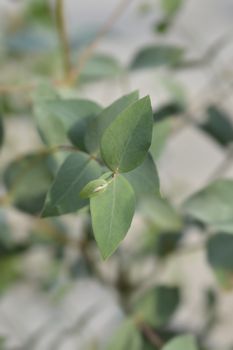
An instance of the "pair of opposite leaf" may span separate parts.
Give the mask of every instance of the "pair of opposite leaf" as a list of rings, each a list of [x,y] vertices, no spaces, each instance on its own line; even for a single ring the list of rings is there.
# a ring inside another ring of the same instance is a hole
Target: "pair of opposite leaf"
[[[110,115],[110,124],[106,119],[104,123],[107,127],[103,129],[99,139],[101,156],[105,164],[110,171],[102,176],[85,184],[79,195],[82,198],[90,198],[90,206],[94,235],[102,255],[105,259],[111,255],[125,236],[131,224],[135,209],[135,196],[134,191],[127,179],[121,174],[130,172],[139,166],[145,159],[151,143],[153,124],[153,116],[150,99],[148,96],[138,100],[137,99],[134,92],[134,98],[127,106],[121,105],[114,119]],[[111,110],[106,109],[106,118]],[[127,96],[133,96],[132,94]]]

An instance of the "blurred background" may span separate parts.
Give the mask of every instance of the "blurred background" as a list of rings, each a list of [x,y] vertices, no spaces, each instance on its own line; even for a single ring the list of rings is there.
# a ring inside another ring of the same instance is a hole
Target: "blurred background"
[[[162,189],[173,205],[178,207],[189,195],[198,190],[220,174],[228,179],[233,177],[232,153],[210,133],[197,130],[196,124],[201,123],[212,113],[224,115],[229,122],[233,122],[233,102],[232,98],[233,78],[232,62],[233,56],[233,0],[184,0],[178,9],[169,16],[158,0],[136,0],[125,2],[123,12],[113,19],[121,0],[82,1],[68,0],[64,2],[65,23],[72,51],[72,60],[74,67],[82,52],[93,42],[103,26],[112,17],[112,24],[100,39],[92,57],[85,67],[76,90],[61,86],[61,96],[87,98],[106,106],[122,95],[138,89],[141,96],[149,94],[155,111],[160,111],[165,106],[170,106],[169,115],[184,113],[185,117],[175,121],[165,118],[160,126],[155,147],[155,156]],[[12,207],[3,207],[0,212],[0,239],[11,240],[23,251],[7,256],[0,252],[0,337],[3,341],[2,349],[43,350],[104,349],[106,344],[125,316],[120,306],[113,285],[120,264],[114,256],[106,263],[97,258],[98,275],[89,274],[73,242],[83,235],[83,222],[86,218],[69,215],[52,225],[52,231],[43,226],[42,221]],[[5,129],[4,146],[0,155],[1,178],[8,163],[21,155],[37,150],[42,144],[34,123],[30,98],[32,90],[31,84],[62,78],[62,68],[59,42],[54,15],[55,2],[48,2],[37,11],[33,9],[34,0],[0,0],[0,100]],[[161,262],[149,256],[142,261],[135,259],[129,272],[132,280],[146,284],[151,277],[156,283],[179,284],[182,291],[182,301],[169,322],[171,329],[188,329],[195,334],[199,334],[205,326],[206,310],[206,291],[212,290],[218,296],[217,317],[205,341],[209,349],[227,350],[233,349],[233,307],[232,278],[221,285],[207,261],[204,247],[200,247],[204,238],[196,226],[191,226],[183,244],[199,249],[190,249],[189,254],[175,254]],[[139,51],[149,45],[167,45],[185,48],[185,63],[174,68],[167,64],[143,66],[129,72],[126,68],[134,61]],[[136,215],[130,232],[121,249],[128,256],[134,253],[136,237],[140,237],[145,232],[140,216]],[[65,246],[52,240],[54,225],[58,227],[61,235],[67,238]],[[41,242],[22,248],[29,236],[32,241],[39,240],[36,231],[43,231]],[[124,258],[123,268],[129,264],[130,258]],[[0,194],[5,195],[5,186],[1,185]],[[49,230],[51,234],[49,238],[44,238]],[[50,16],[46,15],[48,5]],[[38,224],[35,229],[35,219]]]

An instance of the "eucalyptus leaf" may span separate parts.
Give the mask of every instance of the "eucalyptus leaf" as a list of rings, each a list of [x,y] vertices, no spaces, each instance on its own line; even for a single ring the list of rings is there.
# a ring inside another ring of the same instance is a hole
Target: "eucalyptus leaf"
[[[233,236],[225,233],[220,233],[213,236],[208,240],[207,245],[207,250],[208,260],[211,266],[216,269],[224,269],[228,270],[233,271]]]
[[[124,175],[128,180],[132,186],[136,195],[137,199],[138,200],[139,200],[144,197],[151,196],[160,196],[160,183],[158,174],[157,169],[153,160],[152,155],[148,154],[145,159],[143,163],[138,167],[132,171],[125,174]]]
[[[183,208],[185,213],[198,220],[205,223],[214,226],[219,227],[219,225],[225,225],[229,227],[233,224],[233,180],[229,179],[224,179],[222,180],[218,180],[212,183],[192,196],[184,203]]]
[[[3,176],[5,185],[10,193],[10,200],[15,206],[21,210],[31,214],[36,214],[40,212],[42,208],[46,193],[53,180],[53,174],[50,162],[50,158],[48,155],[41,153],[31,153],[10,163],[5,170]]]
[[[107,189],[108,183],[106,180],[102,179],[98,179],[90,182],[84,187],[80,193],[80,197],[83,198],[90,198],[101,193]]]
[[[161,6],[166,15],[166,16],[170,17],[175,15],[181,7],[183,3],[184,0],[160,0],[161,2]]]
[[[141,164],[145,158],[151,144],[153,122],[153,118],[150,98],[147,96],[132,104],[117,117],[105,131],[101,140],[101,154],[107,166],[114,172],[129,172]]]
[[[165,119],[165,120],[155,123],[153,127],[152,137],[152,141],[150,149],[150,152],[152,156],[155,161],[159,159],[166,145],[168,138],[171,133],[172,129],[172,124],[170,119]]]
[[[136,326],[131,319],[124,321],[114,335],[107,347],[107,350],[130,350],[128,349],[137,350],[141,350],[143,349],[143,345],[142,338],[139,332],[136,327]]]
[[[142,214],[147,221],[157,229],[164,232],[169,231],[179,231],[183,225],[183,221],[178,211],[165,199],[157,196],[158,197],[152,197],[147,198],[141,203],[140,207]]]
[[[161,285],[154,288],[148,292],[138,300],[134,308],[135,315],[145,322],[149,324],[153,327],[159,327],[165,325],[170,319],[173,315],[177,308],[180,302],[180,295],[178,287],[173,287],[165,286]]]
[[[118,99],[111,104],[106,108],[95,118],[90,121],[88,127],[87,133],[85,137],[85,143],[87,148],[90,152],[94,152],[98,151],[100,146],[101,138],[106,128],[114,121],[116,117],[120,114],[128,107],[133,103],[137,101],[139,97],[138,91],[134,91],[131,93],[123,96]]]
[[[101,176],[101,168],[97,162],[88,155],[82,152],[78,152],[69,156],[68,156],[60,168],[56,176],[54,183],[48,192],[42,214],[43,217],[56,216],[75,212],[88,204],[88,201],[80,197],[80,192],[87,183]]]
[[[108,185],[106,190],[97,196],[91,198],[90,203],[93,231],[94,231],[94,235],[100,250],[103,258],[106,259],[114,252],[129,230],[134,213],[135,207],[135,196],[133,190],[127,180],[122,176],[118,174]]]
[[[109,78],[111,78],[118,75],[122,73],[123,69],[117,59],[111,56],[107,55],[103,55],[98,54],[91,57],[85,65],[84,69],[82,70],[80,78],[81,82],[86,82]]]
[[[207,120],[203,123],[199,125],[201,129],[223,146],[226,146],[233,142],[233,124],[230,117],[224,111],[213,105],[208,107],[207,112]]]
[[[71,127],[76,122],[83,118],[99,114],[102,108],[96,103],[89,100],[77,99],[62,99],[56,98],[54,99],[39,99],[39,101],[35,103],[35,114],[36,122],[43,140],[49,146],[65,144],[63,143],[67,141],[67,133]]]
[[[3,121],[1,115],[0,118],[0,148],[2,146],[4,138],[4,134]]]
[[[195,340],[193,336],[189,335],[182,335],[184,336],[179,336],[173,339],[166,344],[162,349],[163,350],[198,350],[198,348]]]
[[[131,69],[138,69],[155,68],[163,66],[175,66],[178,64],[180,64],[184,56],[184,52],[183,48],[177,46],[167,45],[156,45],[152,46],[148,46],[139,50],[136,54],[131,64]]]

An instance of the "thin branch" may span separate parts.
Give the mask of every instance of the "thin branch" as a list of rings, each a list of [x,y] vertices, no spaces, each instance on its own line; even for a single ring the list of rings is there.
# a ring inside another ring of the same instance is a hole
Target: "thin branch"
[[[70,49],[69,40],[66,29],[65,23],[64,4],[64,0],[56,0],[56,18],[58,34],[63,58],[64,72],[65,76],[67,76],[72,69],[71,60],[71,54]]]
[[[79,62],[77,68],[71,71],[67,77],[67,83],[72,84],[79,79],[80,75],[86,64],[91,57],[93,53],[93,52],[99,44],[103,37],[108,33],[130,3],[133,0],[121,0],[120,2],[110,17],[103,25],[100,29],[95,38],[86,48],[79,58]]]
[[[163,347],[164,343],[159,334],[152,328],[147,324],[143,322],[142,322],[138,324],[139,329],[148,341],[157,348],[160,349]]]

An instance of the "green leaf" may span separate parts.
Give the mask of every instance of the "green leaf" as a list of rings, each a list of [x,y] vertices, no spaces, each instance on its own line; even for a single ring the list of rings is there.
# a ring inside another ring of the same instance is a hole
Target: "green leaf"
[[[0,148],[2,146],[4,137],[4,133],[3,122],[1,115],[0,118]]]
[[[164,120],[165,119],[173,117],[178,115],[183,112],[184,112],[184,109],[182,105],[176,102],[171,102],[161,106],[159,109],[154,112],[154,118],[155,122],[159,122]]]
[[[68,156],[60,168],[54,182],[47,195],[42,215],[43,217],[56,216],[75,212],[88,204],[88,201],[80,197],[80,192],[87,183],[101,176],[101,168],[95,160],[91,159],[89,155],[80,152]]]
[[[25,14],[27,24],[29,22],[36,23],[39,25],[43,25],[50,26],[53,24],[51,7],[48,1],[46,0],[29,0],[25,2],[27,2]]]
[[[35,116],[38,128],[44,142],[49,146],[65,144],[63,143],[67,141],[67,133],[71,127],[74,123],[83,118],[98,114],[101,110],[101,107],[92,101],[79,99],[70,99],[64,100],[56,98],[56,99],[43,100],[41,99],[37,102],[35,102]]]
[[[183,336],[179,336],[174,339],[173,339],[166,344],[162,349],[163,350],[198,350],[198,348],[195,340],[193,336],[189,335],[185,335]]]
[[[103,79],[110,78],[120,74],[120,72],[121,74],[123,69],[120,64],[115,58],[108,55],[98,54],[90,58],[86,64],[81,74],[80,78],[82,83]]]
[[[170,319],[173,315],[177,308],[180,302],[180,295],[178,287],[158,286],[151,290],[145,295],[136,303],[135,310],[136,314],[140,319],[154,327],[159,327],[165,325]]]
[[[21,210],[31,214],[36,214],[40,212],[42,208],[46,193],[53,179],[53,175],[49,156],[44,154],[33,153],[27,155],[12,162],[8,166],[5,170],[3,177],[4,177],[4,182],[6,187],[10,193],[10,200],[15,206]]]
[[[170,254],[172,254],[177,248],[182,237],[182,233],[178,232],[162,232],[164,233],[159,234],[157,238],[155,250],[156,255],[161,258],[166,257]]]
[[[138,200],[139,200],[143,197],[150,196],[160,196],[160,183],[158,173],[155,165],[153,159],[150,154],[148,154],[145,159],[143,163],[138,167],[132,171],[128,173],[124,174],[124,175],[128,180],[132,186],[136,195],[137,199]]]
[[[121,113],[129,106],[133,103],[137,101],[139,97],[138,92],[139,91],[135,91],[131,93],[120,98],[115,101],[109,106],[102,111],[98,116],[89,122],[87,133],[85,137],[85,142],[87,149],[91,152],[98,151],[100,144],[101,139],[104,132],[107,127],[114,121],[117,116]]]
[[[84,187],[80,193],[80,197],[83,198],[90,198],[99,194],[106,190],[108,183],[106,180],[102,179],[98,179],[90,182]]]
[[[104,259],[108,258],[116,249],[119,244],[124,238],[131,224],[135,208],[135,198],[133,190],[127,180],[122,176],[118,174],[109,184],[106,190],[95,197],[91,198],[90,203],[92,222],[95,238]]]
[[[183,0],[161,0],[161,4],[162,8],[166,15],[166,16],[170,17],[175,15],[181,7],[183,3]]]
[[[128,349],[137,350],[142,350],[143,348],[143,344],[141,336],[135,325],[131,319],[124,321],[115,334],[107,347],[107,350],[130,350]]]
[[[157,45],[153,46],[150,46],[143,48],[138,52],[134,58],[130,68],[132,69],[136,69],[155,68],[166,65],[167,66],[174,66],[178,64],[183,60],[184,52],[183,48],[175,46],[169,45]]]
[[[208,107],[207,112],[208,117],[206,121],[202,124],[199,125],[201,129],[223,146],[226,146],[232,142],[233,142],[233,125],[231,121],[231,119],[224,111],[213,105]]]
[[[165,232],[168,231],[179,231],[182,227],[183,223],[181,217],[174,207],[165,199],[157,197],[151,197],[145,199],[142,203],[140,207],[143,215],[155,228]]]
[[[208,260],[210,264],[213,268],[220,269],[224,269],[228,270],[233,271],[233,236],[228,234],[222,233],[220,233],[213,236],[208,240],[207,244],[207,248]]]
[[[218,180],[193,195],[184,203],[183,208],[185,213],[198,220],[205,223],[213,226],[219,227],[219,225],[227,225],[230,227],[233,223],[233,180],[226,179],[224,180]]]
[[[145,158],[151,144],[153,121],[153,119],[150,98],[148,97],[143,98],[131,105],[118,116],[105,131],[101,140],[101,154],[107,166],[115,172],[127,172],[132,170],[141,164]]]
[[[161,121],[154,124],[153,128],[152,137],[152,141],[150,151],[154,160],[156,161],[161,155],[166,145],[167,140],[172,130],[172,126],[170,118],[165,120]]]

